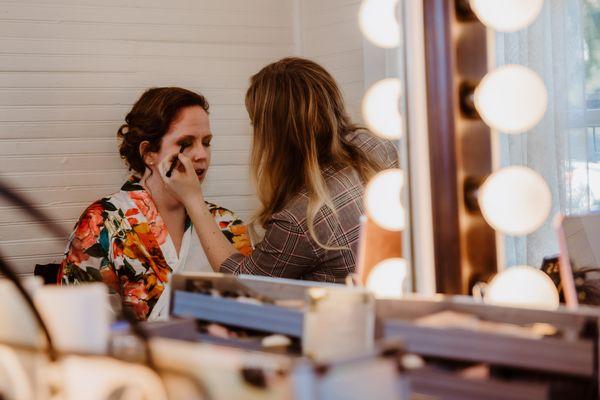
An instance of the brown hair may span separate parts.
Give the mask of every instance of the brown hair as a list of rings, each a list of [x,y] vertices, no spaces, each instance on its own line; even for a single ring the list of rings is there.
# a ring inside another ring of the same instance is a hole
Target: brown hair
[[[200,106],[208,113],[209,105],[204,96],[186,89],[175,87],[161,87],[146,90],[134,105],[125,118],[125,123],[119,128],[117,136],[121,141],[119,148],[120,157],[125,160],[130,169],[142,175],[147,167],[139,150],[140,144],[144,141],[150,142],[146,151],[159,152],[162,139],[182,109],[193,106]]]
[[[251,78],[251,84],[246,95],[246,106],[254,131],[251,155],[251,170],[261,204],[255,218],[262,227],[272,215],[281,210],[303,187],[307,190],[309,198],[307,213],[308,228],[313,239],[321,245],[314,232],[313,221],[321,207],[325,205],[335,212],[331,198],[321,171],[329,166],[339,169],[352,167],[364,183],[380,169],[379,165],[360,149],[347,140],[346,136],[360,127],[352,123],[345,109],[341,93],[334,79],[323,67],[312,61],[291,56],[268,65]]]

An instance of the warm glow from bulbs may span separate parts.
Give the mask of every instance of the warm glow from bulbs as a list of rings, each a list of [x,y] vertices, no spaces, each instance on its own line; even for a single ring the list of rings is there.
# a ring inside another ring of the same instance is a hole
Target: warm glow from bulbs
[[[359,12],[359,26],[364,36],[373,43],[378,46],[386,48],[390,48],[397,47],[400,42],[400,27],[396,15],[396,11],[398,0],[363,0]]]
[[[549,276],[542,271],[529,266],[515,266],[506,269],[495,277],[485,289],[484,302],[489,304],[498,305],[553,310],[559,306],[559,297],[558,292],[553,282]]]
[[[513,134],[525,132],[535,127],[544,116],[547,106],[547,91],[543,81],[535,72],[528,68],[518,65],[506,65],[487,74],[483,79],[475,91],[474,99],[476,108],[484,122],[493,128],[503,133],[509,133]]]
[[[406,276],[406,261],[401,258],[391,258],[382,261],[377,264],[370,273],[367,279],[366,286],[377,298],[401,297],[403,293],[403,283]]]
[[[379,173],[373,177],[367,186],[365,198],[367,212],[370,218],[379,226],[384,229],[391,231],[399,231],[405,228],[405,212],[401,202],[401,192],[404,182],[403,172],[399,169],[389,169]]]
[[[550,212],[552,203],[551,193],[543,177],[536,172],[526,167],[516,166],[502,169],[491,175],[480,188],[478,195],[479,204],[485,219],[493,228],[503,233],[511,235],[526,235],[536,230],[544,223]]]
[[[402,89],[400,80],[396,78],[389,78],[378,81],[369,88],[364,96],[362,104],[362,113],[366,124],[371,131],[381,137],[393,140],[398,139],[402,136],[402,117],[398,107]]]
[[[544,0],[470,0],[471,7],[476,15],[485,25],[498,31],[507,32],[513,32],[524,28],[531,24],[538,16],[543,6]]]

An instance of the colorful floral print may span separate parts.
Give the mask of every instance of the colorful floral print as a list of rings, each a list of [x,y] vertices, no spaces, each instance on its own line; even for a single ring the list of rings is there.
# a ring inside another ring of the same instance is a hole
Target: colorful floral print
[[[165,289],[173,271],[164,255],[169,251],[168,231],[151,197],[139,183],[138,178],[131,178],[118,193],[95,202],[86,209],[77,223],[69,241],[59,275],[59,283],[68,284],[101,281],[107,284],[111,291],[120,295],[125,306],[131,309],[139,319],[147,319],[154,306]],[[223,233],[231,242],[238,251],[245,255],[251,254],[252,249],[246,228],[240,220],[229,210],[207,202],[209,209]],[[188,219],[186,230],[194,228]]]

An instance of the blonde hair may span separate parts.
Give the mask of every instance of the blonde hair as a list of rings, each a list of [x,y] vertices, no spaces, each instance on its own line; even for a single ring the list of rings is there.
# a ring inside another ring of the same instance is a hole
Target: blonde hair
[[[247,92],[245,101],[254,132],[250,163],[252,177],[256,186],[261,205],[254,218],[263,228],[271,216],[285,207],[288,202],[305,187],[308,195],[307,220],[309,232],[317,244],[325,248],[330,248],[318,240],[314,227],[314,220],[321,207],[327,206],[335,213],[335,209],[322,172],[327,167],[338,169],[352,167],[364,183],[380,169],[379,165],[359,148],[346,139],[347,134],[361,128],[352,123],[345,110],[341,93],[332,76],[323,67],[307,59],[289,57],[268,65],[251,78],[251,84]]]

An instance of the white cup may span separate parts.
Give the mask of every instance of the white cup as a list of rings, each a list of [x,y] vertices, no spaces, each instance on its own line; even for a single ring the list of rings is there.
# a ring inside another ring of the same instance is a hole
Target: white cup
[[[326,361],[338,358],[350,357],[373,350],[374,344],[375,310],[375,302],[373,296],[365,288],[333,287],[314,287],[307,290],[304,317],[302,343],[304,355],[308,356],[315,360]]]
[[[69,351],[86,353],[103,354],[107,353],[110,331],[111,315],[107,287],[101,283],[91,283],[71,286],[60,286],[48,285],[41,288],[36,292],[35,303],[48,327],[56,348],[60,351]]]
[[[37,322],[29,307],[17,289],[13,282],[4,278],[0,280],[0,313],[0,342],[36,347],[42,345],[41,331]],[[28,293],[33,296],[43,285],[43,281],[40,277],[32,276],[28,276],[22,279],[22,283]]]

